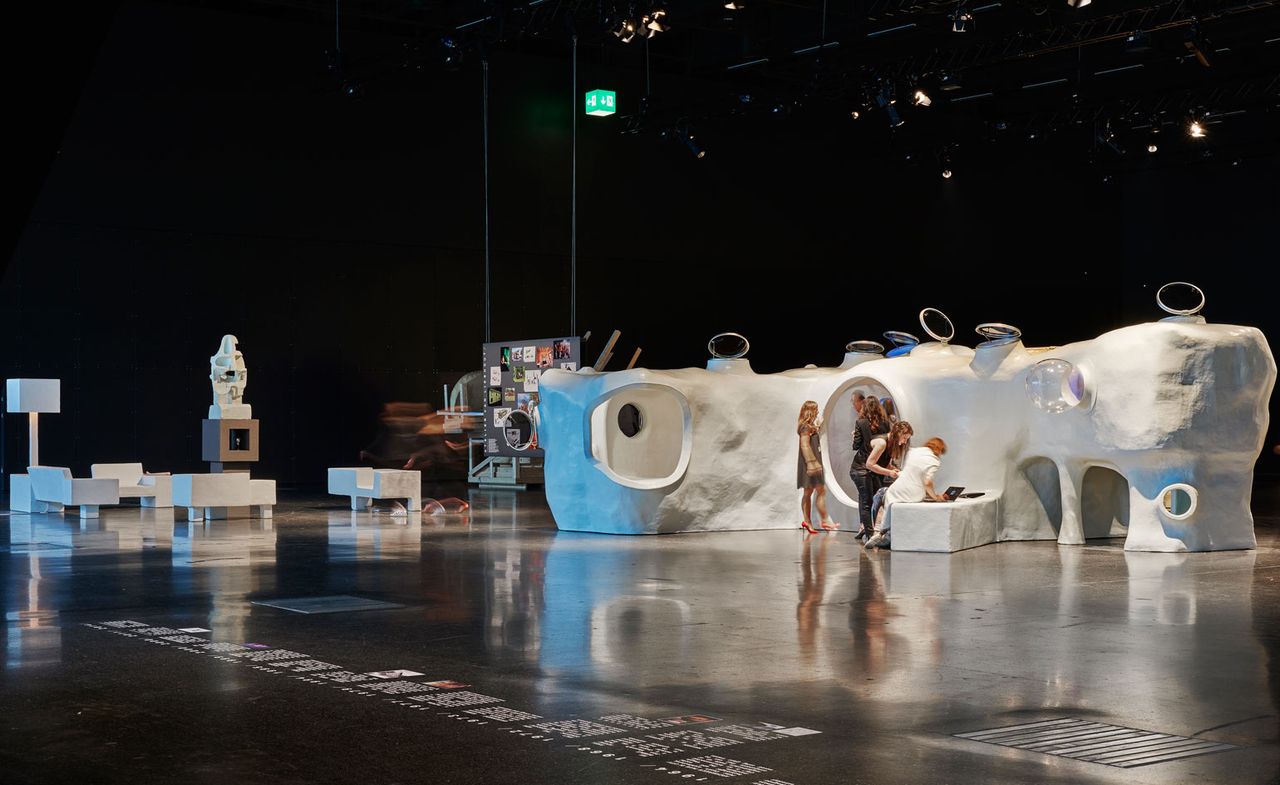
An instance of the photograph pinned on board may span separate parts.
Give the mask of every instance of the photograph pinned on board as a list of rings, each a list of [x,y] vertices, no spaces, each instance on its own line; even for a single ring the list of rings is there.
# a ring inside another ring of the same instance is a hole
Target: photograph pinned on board
[[[571,357],[571,349],[572,345],[570,341],[566,339],[559,339],[554,342],[553,347],[554,360],[569,360]]]
[[[497,386],[501,384],[501,378],[502,368],[499,366],[491,366],[489,370],[489,384]]]
[[[500,372],[508,372],[510,369],[512,361],[512,347],[500,347]]]
[[[537,349],[536,365],[540,368],[548,368],[552,367],[553,359],[553,353],[552,346],[539,346]]]
[[[513,387],[504,388],[503,395],[503,401],[507,403],[514,403],[516,400],[516,389]]]
[[[505,407],[496,409],[495,408],[493,420],[495,427],[502,427],[511,414],[513,410],[512,408]]]
[[[572,371],[577,371],[577,362],[562,362],[559,366],[561,370]]]
[[[520,383],[524,381],[526,377],[526,369],[522,366],[515,366],[512,370],[512,381],[515,383]]]
[[[490,386],[487,391],[487,406],[494,406],[502,404],[503,393],[501,388],[496,386]]]
[[[533,364],[536,362],[537,350],[537,346],[526,346],[524,349],[524,362],[528,364]]]
[[[527,393],[518,393],[516,401],[517,403],[517,408],[522,410],[527,413],[531,413],[533,404],[532,399],[533,394]]]
[[[536,369],[526,370],[524,375],[523,388],[525,392],[536,392],[539,388],[539,382],[541,371]]]
[[[522,363],[524,360],[524,351],[523,347],[512,347],[511,352],[511,361],[513,364]]]

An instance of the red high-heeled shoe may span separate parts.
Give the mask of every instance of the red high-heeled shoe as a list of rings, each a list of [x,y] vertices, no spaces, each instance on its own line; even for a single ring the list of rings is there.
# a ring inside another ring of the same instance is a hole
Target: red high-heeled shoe
[[[833,521],[828,524],[828,522],[821,522],[820,524],[823,530],[830,532],[839,531],[840,527],[838,523]]]
[[[810,523],[802,520],[800,524],[800,528],[808,533],[815,534],[819,532],[812,527]]]

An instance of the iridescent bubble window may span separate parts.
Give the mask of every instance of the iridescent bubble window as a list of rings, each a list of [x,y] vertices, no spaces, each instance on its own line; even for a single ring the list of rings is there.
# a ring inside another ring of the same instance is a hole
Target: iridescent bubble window
[[[1079,406],[1086,401],[1089,393],[1085,376],[1081,369],[1068,361],[1056,358],[1051,358],[1041,361],[1033,366],[1026,377],[1026,389],[1028,395],[1036,407],[1048,413],[1061,413]]]

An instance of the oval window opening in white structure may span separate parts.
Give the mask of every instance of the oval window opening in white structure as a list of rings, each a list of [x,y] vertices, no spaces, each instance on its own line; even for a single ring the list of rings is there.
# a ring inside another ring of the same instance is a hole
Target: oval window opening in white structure
[[[619,408],[617,419],[619,429],[627,438],[635,438],[643,428],[643,415],[639,408],[633,403],[628,403]]]
[[[534,445],[536,431],[532,417],[524,411],[518,409],[511,412],[503,422],[502,429],[504,441],[513,449],[520,451],[526,450]]]
[[[1025,384],[1028,396],[1037,408],[1048,413],[1061,413],[1080,406],[1088,402],[1089,394],[1087,380],[1083,371],[1071,362],[1056,358],[1050,358],[1037,363],[1028,373]]]
[[[748,339],[739,333],[727,332],[715,335],[708,342],[708,350],[713,358],[722,359],[738,359],[743,357],[748,353],[750,346]]]
[[[652,489],[665,487],[679,480],[687,469],[692,446],[692,416],[687,400],[677,389],[665,385],[642,383],[621,387],[602,396],[588,408],[589,454],[597,468],[619,484],[632,488]]]
[[[1165,488],[1161,495],[1161,505],[1166,516],[1173,520],[1183,520],[1190,517],[1196,510],[1198,499],[1198,493],[1194,487],[1183,483],[1176,483]]]

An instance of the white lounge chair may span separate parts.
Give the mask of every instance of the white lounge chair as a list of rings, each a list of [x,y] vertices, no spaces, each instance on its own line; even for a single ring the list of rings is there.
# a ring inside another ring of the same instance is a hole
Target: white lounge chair
[[[119,497],[124,498],[139,498],[143,507],[171,508],[173,504],[172,499],[172,477],[167,473],[146,473],[141,463],[117,463],[115,464],[92,464],[91,469],[91,476],[96,479],[116,479],[119,483]]]
[[[115,479],[74,479],[69,468],[61,467],[29,466],[27,473],[29,479],[31,495],[40,508],[32,512],[62,512],[66,506],[78,506],[81,519],[98,518],[100,505],[119,505],[119,482]]]

